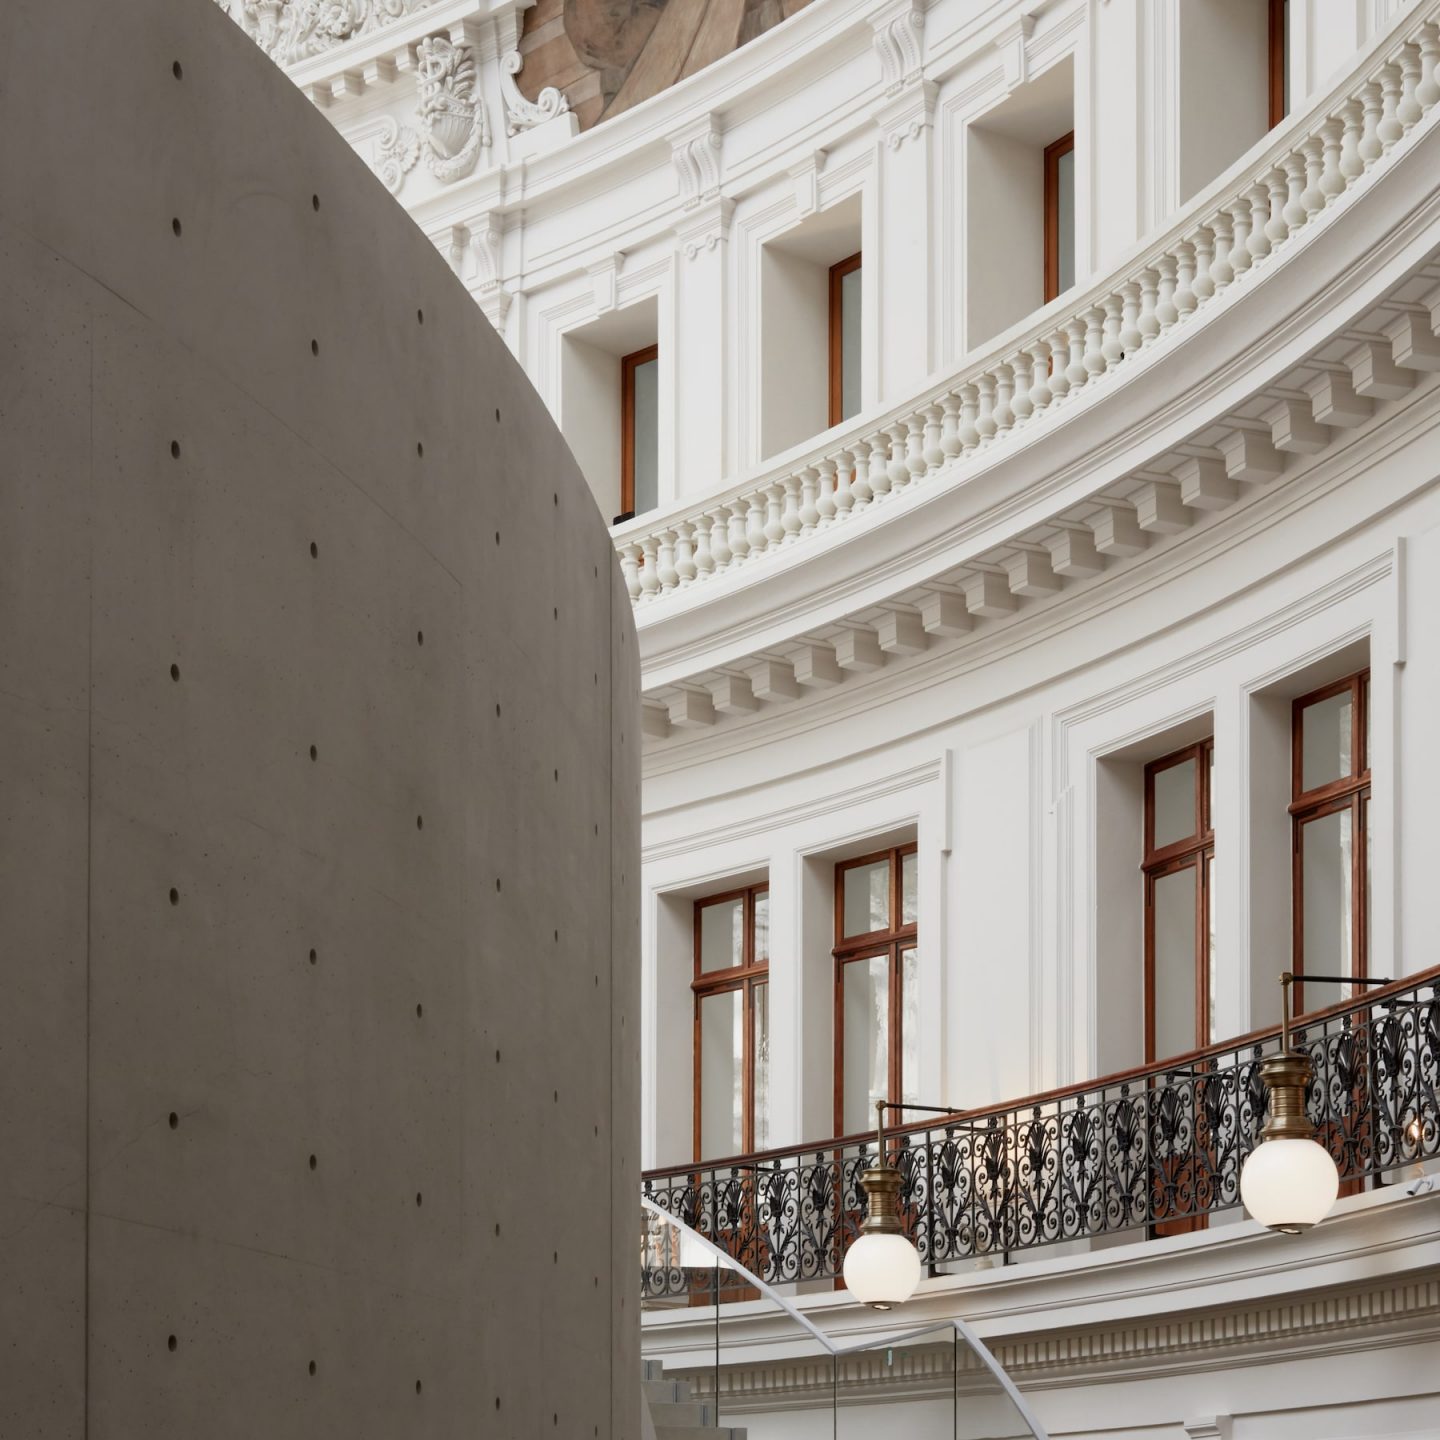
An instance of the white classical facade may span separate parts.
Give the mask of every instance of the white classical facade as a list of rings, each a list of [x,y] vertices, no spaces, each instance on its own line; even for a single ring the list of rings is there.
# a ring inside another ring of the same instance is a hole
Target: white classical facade
[[[733,1084],[753,1150],[819,1149],[839,1134],[845,935],[836,866],[913,846],[903,920],[904,1097],[969,1111],[1060,1090],[1273,1026],[1304,924],[1311,954],[1401,981],[1440,965],[1429,898],[1440,859],[1440,378],[1440,2],[1290,0],[1279,69],[1261,0],[818,0],[700,72],[583,132],[558,90],[522,96],[516,0],[349,0],[336,30],[317,32],[322,8],[230,1],[449,258],[555,414],[607,517],[627,509],[623,360],[657,346],[656,504],[612,531],[640,625],[644,686],[644,1163],[674,1176],[729,1157],[700,1147],[699,901],[763,893],[768,925],[764,975],[763,1017],[746,1007]],[[1272,1236],[1231,1207],[1204,1228],[1154,1224],[1106,1238],[935,1268],[905,1316],[969,1319],[1027,1391],[1050,1434],[1100,1440],[1343,1440],[1440,1437],[1440,1200],[1367,1180],[1305,1237]],[[1176,1017],[1147,900],[1173,849],[1147,869],[1153,763],[1193,747],[1206,769],[1202,997]],[[831,1435],[830,1381],[759,1302],[725,1306],[721,1410],[759,1438]],[[1347,683],[1366,784],[1324,792],[1359,807],[1343,851],[1355,891],[1328,909],[1301,853],[1307,818],[1297,700]],[[870,1434],[950,1434],[950,1372],[912,1354],[896,1365],[849,1364],[841,1381]],[[860,254],[859,408],[831,425],[827,273]],[[1065,239],[1075,283],[1046,299],[1047,149],[1073,131],[1073,196]],[[699,1370],[713,1341],[714,1312],[682,1307],[647,1319],[647,1353]],[[825,1282],[799,1286],[797,1303],[832,1334],[881,1334],[887,1327]],[[1434,1136],[1434,1075],[1415,1123]],[[1201,1027],[1195,1043],[1165,1046],[1176,1025]]]

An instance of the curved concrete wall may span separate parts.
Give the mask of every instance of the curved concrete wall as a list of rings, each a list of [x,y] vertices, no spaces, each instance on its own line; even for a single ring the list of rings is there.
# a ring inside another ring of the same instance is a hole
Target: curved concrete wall
[[[602,520],[544,406],[432,246],[283,74],[209,0],[5,0],[0,18],[0,336],[0,1435],[33,1438],[636,1437],[637,648]]]

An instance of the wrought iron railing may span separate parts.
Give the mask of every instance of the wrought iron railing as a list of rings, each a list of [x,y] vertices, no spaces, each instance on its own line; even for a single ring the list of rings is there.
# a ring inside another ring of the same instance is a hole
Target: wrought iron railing
[[[1278,1032],[1259,1032],[1228,1044],[1107,1079],[886,1134],[886,1151],[903,1175],[902,1210],[907,1231],[929,1267],[994,1255],[1006,1258],[1045,1246],[1135,1231],[1163,1233],[1202,1226],[1206,1217],[1240,1207],[1240,1172],[1265,1123],[1267,1099],[1259,1062],[1279,1047]],[[1292,1042],[1311,1056],[1315,1073],[1306,1101],[1319,1138],[1336,1160],[1346,1192],[1440,1155],[1440,973],[1439,968],[1297,1021]],[[732,1160],[649,1172],[642,1178],[645,1197],[707,1237],[770,1284],[833,1279],[866,1213],[860,1175],[873,1154],[874,1136],[856,1136]],[[687,1293],[684,1271],[646,1271],[643,1284],[651,1298]]]

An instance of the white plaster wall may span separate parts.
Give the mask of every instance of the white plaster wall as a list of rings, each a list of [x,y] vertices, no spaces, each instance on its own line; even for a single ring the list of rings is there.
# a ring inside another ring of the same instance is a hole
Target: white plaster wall
[[[1176,6],[1178,62],[1179,203],[1184,204],[1264,135],[1268,127],[1268,6],[1248,0],[1185,0]],[[1353,52],[1353,44],[1344,52],[1346,60]]]

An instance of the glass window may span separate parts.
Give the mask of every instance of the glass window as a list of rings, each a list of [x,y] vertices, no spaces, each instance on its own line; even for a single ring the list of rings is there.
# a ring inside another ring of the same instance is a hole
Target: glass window
[[[1073,286],[1075,282],[1075,189],[1074,136],[1072,131],[1045,148],[1044,156],[1044,299],[1048,302]]]
[[[699,958],[701,972],[709,972],[743,964],[746,902],[742,896],[702,904],[698,911],[700,919]]]
[[[890,929],[890,863],[888,858],[845,870],[843,886],[844,938],[865,935]]]
[[[1295,1004],[1298,1011],[1318,1009],[1350,997],[1351,987],[1317,977],[1364,977],[1368,971],[1370,917],[1369,803],[1371,786],[1368,727],[1369,671],[1362,671],[1296,699],[1293,705],[1293,783],[1291,812],[1294,829],[1294,937]]]
[[[837,936],[833,953],[836,964],[836,1134],[855,1134],[875,1125],[875,1101],[915,1100],[919,1089],[919,955],[916,937],[918,868],[915,847],[910,845],[836,865]]]
[[[856,414],[861,409],[862,283],[861,255],[857,253],[830,267],[829,424],[838,424]]]
[[[1154,773],[1153,848],[1158,850],[1196,835],[1198,829],[1196,776],[1198,766],[1197,759],[1193,756]]]
[[[700,1084],[700,1159],[737,1155],[744,1150],[743,1118],[744,1042],[744,991],[738,988],[705,995],[699,998],[701,1071]]]
[[[1194,863],[1153,878],[1152,921],[1152,945],[1154,976],[1154,1049],[1156,1058],[1182,1054],[1197,1047],[1198,1030],[1197,1019],[1196,923],[1200,868]]]
[[[1207,739],[1154,761],[1144,768],[1145,844],[1142,865],[1145,911],[1145,1037],[1147,1061],[1156,1061],[1204,1047],[1213,1039],[1213,998],[1209,975],[1214,939],[1214,897],[1212,889],[1214,838],[1210,817],[1210,796],[1213,771],[1213,740]]]
[[[696,1089],[695,1159],[718,1160],[765,1148],[769,1142],[768,961],[769,957],[768,890],[764,885],[695,903],[694,993],[696,1010],[696,1042],[694,1082]]]
[[[621,502],[623,514],[637,514],[653,509],[658,505],[659,430],[659,374],[658,347],[652,346],[624,357],[621,362],[622,388]]]
[[[890,1098],[889,1087],[890,1062],[889,956],[881,955],[848,962],[842,966],[843,1066],[841,1133],[852,1134],[867,1130],[875,1125],[875,1101]]]

